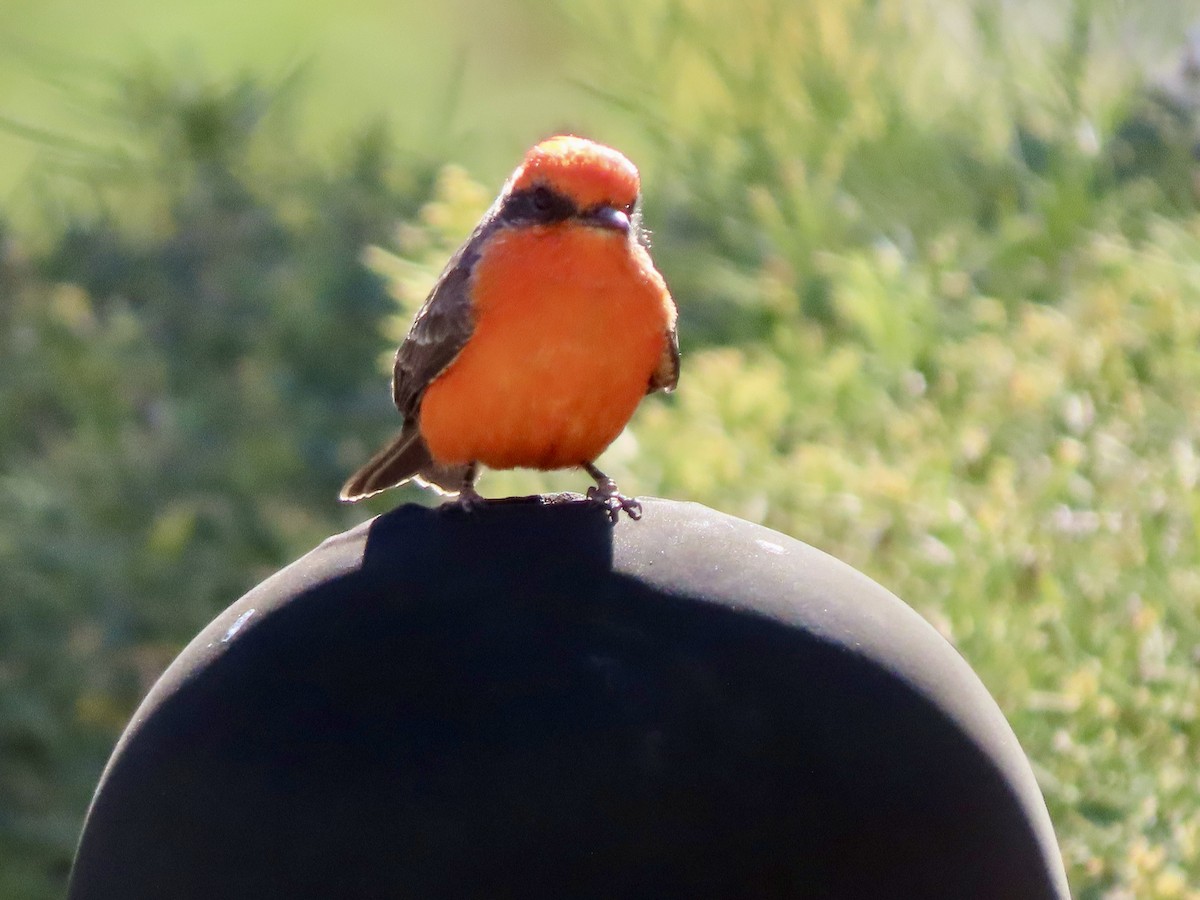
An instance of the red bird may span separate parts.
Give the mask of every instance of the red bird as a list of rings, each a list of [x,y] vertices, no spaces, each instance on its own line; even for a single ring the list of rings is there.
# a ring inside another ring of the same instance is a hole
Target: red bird
[[[623,494],[593,462],[623,430],[644,394],[675,389],[679,373],[676,305],[650,258],[638,210],[640,186],[637,168],[618,151],[580,137],[560,135],[533,146],[465,244],[452,257],[419,312],[395,357],[393,398],[404,419],[400,433],[345,483],[340,498],[358,500],[413,479],[445,494],[456,494],[464,507],[483,501],[474,488],[480,466],[549,470],[582,466],[597,482],[587,495],[603,504],[615,523],[621,510],[640,518],[641,504]]]

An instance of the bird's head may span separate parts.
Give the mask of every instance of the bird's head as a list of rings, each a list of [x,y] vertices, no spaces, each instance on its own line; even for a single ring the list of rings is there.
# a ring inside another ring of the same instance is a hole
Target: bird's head
[[[549,225],[569,221],[626,235],[637,230],[636,216],[640,185],[637,168],[618,151],[581,137],[566,135],[545,140],[530,149],[509,181],[497,215],[507,223],[526,225]]]

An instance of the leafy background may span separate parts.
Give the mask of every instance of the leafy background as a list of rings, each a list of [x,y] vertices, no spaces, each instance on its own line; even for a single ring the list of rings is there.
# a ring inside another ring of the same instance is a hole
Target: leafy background
[[[678,395],[648,400],[603,463],[629,490],[699,501],[785,531],[849,561],[907,599],[958,647],[999,701],[1031,758],[1050,808],[1077,898],[1200,898],[1200,349],[1200,44],[1184,37],[1200,9],[1173,1],[1062,0],[1052,3],[716,0],[337,3],[9,2],[0,56],[0,684],[0,897],[60,896],[90,793],[119,732],[158,673],[201,626],[259,579],[371,511],[335,503],[339,482],[394,426],[383,361],[438,270],[527,145],[551,131],[574,129],[622,146],[642,167],[656,256],[681,305],[684,375]],[[485,494],[581,487],[578,474],[489,473]]]

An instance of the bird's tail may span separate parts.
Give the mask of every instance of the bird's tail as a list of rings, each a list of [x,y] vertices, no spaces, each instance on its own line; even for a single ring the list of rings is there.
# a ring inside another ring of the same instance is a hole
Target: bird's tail
[[[380,450],[343,485],[339,495],[341,500],[350,502],[363,499],[413,479],[444,494],[457,494],[467,472],[467,466],[442,465],[434,461],[417,425],[406,423],[402,431]]]

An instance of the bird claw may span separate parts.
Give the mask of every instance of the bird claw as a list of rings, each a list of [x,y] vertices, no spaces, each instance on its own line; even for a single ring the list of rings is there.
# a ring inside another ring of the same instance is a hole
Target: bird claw
[[[478,509],[487,503],[486,499],[481,495],[470,485],[464,485],[460,490],[456,501],[458,508],[468,513]]]
[[[615,482],[610,478],[605,478],[596,485],[589,488],[587,492],[588,499],[597,502],[604,507],[612,523],[617,523],[623,510],[633,520],[639,520],[642,515],[642,506],[636,499],[622,495],[619,491]]]

